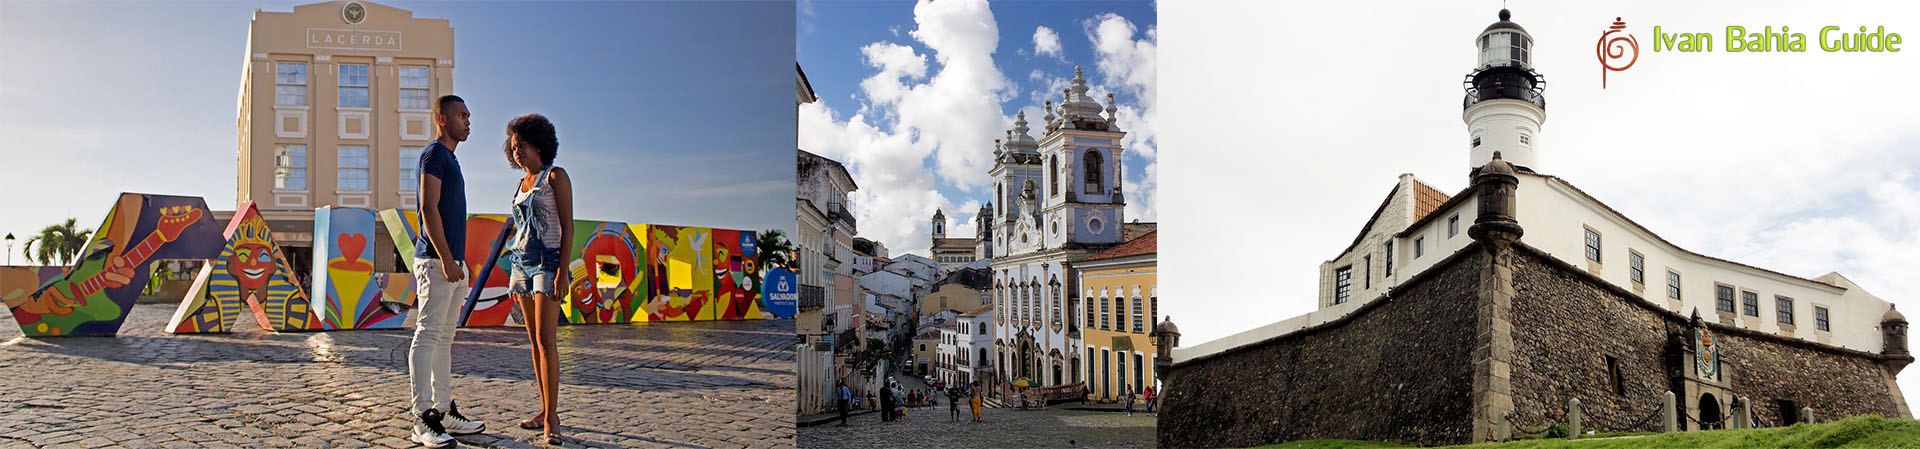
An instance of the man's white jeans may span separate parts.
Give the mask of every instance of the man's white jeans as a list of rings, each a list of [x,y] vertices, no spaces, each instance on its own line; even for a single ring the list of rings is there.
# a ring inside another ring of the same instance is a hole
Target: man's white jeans
[[[412,389],[411,402],[415,417],[429,408],[446,412],[452,403],[451,380],[451,347],[459,319],[459,312],[470,288],[464,278],[459,282],[448,282],[441,268],[442,260],[417,257],[412,270],[416,281],[416,311],[418,319],[409,354],[409,365]],[[466,267],[463,262],[455,262],[464,273]]]

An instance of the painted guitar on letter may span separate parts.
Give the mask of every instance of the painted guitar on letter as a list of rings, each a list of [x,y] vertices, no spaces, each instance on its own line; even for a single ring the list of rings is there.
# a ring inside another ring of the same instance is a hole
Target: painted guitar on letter
[[[42,287],[32,294],[33,300],[46,306],[47,313],[35,317],[35,321],[45,321],[37,329],[51,335],[58,335],[70,332],[74,327],[87,322],[114,320],[124,312],[102,290],[125,285],[133,280],[134,270],[163,245],[176,239],[183,229],[202,218],[204,211],[190,206],[163,208],[154,231],[136,245],[129,247],[118,257],[104,263],[92,263],[94,258],[109,253],[107,249],[96,250],[96,254],[78,264],[75,271]],[[22,324],[33,324],[33,321],[22,320]]]

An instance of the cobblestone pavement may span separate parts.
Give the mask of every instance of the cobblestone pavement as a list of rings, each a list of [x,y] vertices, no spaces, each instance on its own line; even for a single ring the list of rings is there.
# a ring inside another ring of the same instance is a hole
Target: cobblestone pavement
[[[410,428],[406,353],[412,330],[373,330],[275,334],[262,331],[246,316],[230,335],[171,335],[161,332],[174,307],[142,304],[134,308],[119,337],[23,338],[9,313],[0,307],[0,448],[29,447],[216,447],[416,447],[406,439]],[[561,425],[566,447],[792,447],[795,441],[792,415],[795,383],[792,320],[565,326],[559,328]],[[521,327],[460,329],[454,348],[455,394],[464,415],[489,423],[485,434],[459,438],[465,447],[544,447],[537,434],[513,425],[539,411],[526,335]]]
[[[1097,448],[1149,448],[1154,446],[1156,418],[1142,413],[1131,416],[1121,413],[1066,410],[1067,404],[1057,405],[1045,410],[983,409],[983,423],[971,422],[970,412],[963,405],[959,421],[951,421],[945,397],[938,408],[910,408],[906,417],[894,422],[881,422],[880,414],[869,414],[847,419],[847,427],[838,427],[837,422],[799,429],[800,446],[808,448],[870,448],[893,447],[922,449],[931,448],[1012,448],[1016,447]]]

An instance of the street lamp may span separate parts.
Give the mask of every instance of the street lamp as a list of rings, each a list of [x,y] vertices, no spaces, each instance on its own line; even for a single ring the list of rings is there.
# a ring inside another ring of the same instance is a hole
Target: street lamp
[[[12,265],[11,260],[13,252],[13,247],[16,237],[12,233],[8,233],[4,238],[8,248],[7,251],[7,265]]]

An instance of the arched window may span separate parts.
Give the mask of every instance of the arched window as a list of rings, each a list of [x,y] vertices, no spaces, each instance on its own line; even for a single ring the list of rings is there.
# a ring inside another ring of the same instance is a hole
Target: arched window
[[[1005,194],[1004,187],[1001,183],[996,183],[996,197],[1003,199],[999,205],[997,213],[1004,215],[1006,211],[1006,209],[1008,202],[1004,199],[1008,198]]]
[[[1100,154],[1096,151],[1092,150],[1088,150],[1085,154],[1083,163],[1085,175],[1084,176],[1085,184],[1082,192],[1092,194],[1103,193],[1102,173],[1103,163]]]
[[[1049,192],[1050,196],[1057,196],[1059,193],[1059,178],[1061,173],[1058,166],[1058,154],[1049,157],[1049,164],[1047,176],[1050,180],[1049,187]]]

